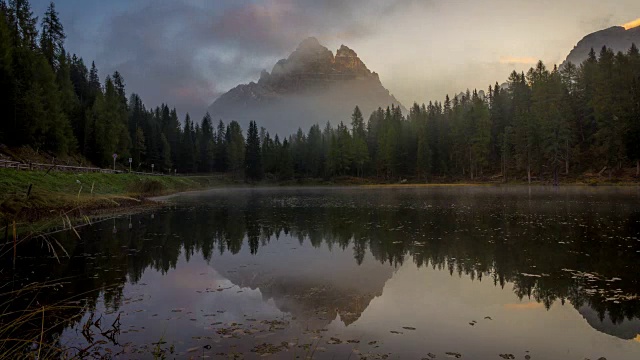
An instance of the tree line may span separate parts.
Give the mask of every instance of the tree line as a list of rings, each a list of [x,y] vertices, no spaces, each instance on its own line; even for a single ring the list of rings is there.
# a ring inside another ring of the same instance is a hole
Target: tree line
[[[586,61],[580,65],[569,63],[549,70],[541,60],[526,73],[512,72],[506,84],[489,86],[486,94],[474,90],[425,105],[413,104],[405,118],[399,106],[373,111],[366,125],[357,106],[351,118],[350,129],[342,122],[334,129],[329,123],[322,132],[316,124],[305,134],[301,131],[289,138],[295,173],[301,176],[365,175],[395,179],[412,176],[427,181],[435,177],[476,179],[498,174],[505,179],[523,178],[531,182],[534,177],[542,177],[557,182],[560,175],[578,174],[588,171],[601,173],[606,170],[609,176],[626,166],[636,164],[636,176],[640,176],[640,57],[638,49],[634,43],[627,52],[616,53],[603,46],[598,56],[592,48]]]
[[[175,109],[165,104],[148,109],[137,94],[126,95],[124,78],[116,71],[101,82],[95,63],[87,67],[82,58],[68,53],[64,47],[65,33],[54,4],[50,4],[41,22],[34,16],[28,0],[0,1],[0,84],[11,96],[0,98],[0,142],[11,146],[30,145],[36,149],[59,154],[80,153],[97,166],[109,166],[115,152],[123,164],[132,157],[135,170],[148,170],[153,163],[160,171],[188,173],[229,172],[255,181],[266,177],[283,180],[305,177],[328,178],[339,176],[375,177],[394,181],[406,177],[427,181],[442,178],[461,178],[479,179],[498,174],[506,180],[516,178],[532,179],[544,177],[557,181],[560,175],[607,171],[610,177],[617,170],[634,163],[640,176],[640,56],[635,44],[625,53],[616,53],[604,46],[598,55],[592,48],[586,61],[579,65],[569,63],[549,70],[541,61],[526,73],[512,72],[506,84],[489,86],[487,94],[474,90],[427,104],[414,104],[405,116],[400,107],[378,108],[366,120],[357,105],[350,120],[333,125],[329,122],[321,128],[318,124],[282,139],[251,122],[246,135],[237,121],[215,123],[208,114],[198,122],[188,116],[181,122]]]

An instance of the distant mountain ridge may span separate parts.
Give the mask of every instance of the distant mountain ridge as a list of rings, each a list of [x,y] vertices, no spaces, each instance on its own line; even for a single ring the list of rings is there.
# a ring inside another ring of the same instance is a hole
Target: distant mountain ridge
[[[633,43],[640,46],[640,27],[631,28],[627,30],[623,27],[619,26],[615,26],[607,29],[601,30],[590,34],[581,39],[571,51],[561,66],[563,66],[568,62],[578,65],[588,58],[588,54],[593,47],[597,54],[603,46],[610,48],[616,53],[620,51],[624,52],[628,51]]]
[[[243,125],[252,120],[257,121],[259,125],[284,135],[294,132],[299,127],[306,129],[314,123],[323,124],[330,120],[334,125],[340,121],[348,122],[355,105],[359,106],[366,116],[379,107],[394,105],[406,110],[399,101],[384,88],[377,74],[369,69],[353,50],[342,44],[335,55],[315,38],[308,38],[302,42],[290,56],[277,62],[271,72],[263,71],[258,81],[237,86],[221,96],[210,106],[209,111],[214,119],[237,120]]]

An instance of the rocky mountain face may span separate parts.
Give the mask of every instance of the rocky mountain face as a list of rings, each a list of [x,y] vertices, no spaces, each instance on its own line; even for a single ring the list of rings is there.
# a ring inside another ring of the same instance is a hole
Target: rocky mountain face
[[[607,314],[602,318],[598,312],[588,306],[584,305],[577,310],[585,319],[589,325],[598,331],[626,340],[630,340],[634,339],[640,335],[640,320],[635,318],[631,319],[626,319],[620,323],[614,323]]]
[[[633,43],[640,47],[640,27],[633,28],[626,30],[624,27],[616,26],[593,33],[586,36],[581,40],[578,43],[570,53],[565,61],[562,65],[563,66],[569,61],[576,65],[580,64],[587,59],[591,48],[595,50],[597,55],[604,45],[616,52],[620,51],[627,52]]]
[[[312,124],[319,123],[322,127],[329,120],[334,126],[340,121],[348,122],[355,106],[359,106],[366,118],[375,109],[392,105],[403,106],[383,87],[377,74],[369,69],[353,50],[343,45],[337,51],[335,55],[314,38],[310,38],[303,41],[289,57],[277,62],[271,72],[263,71],[258,81],[238,86],[221,96],[210,106],[209,111],[214,120],[221,119],[225,121],[237,120],[245,127],[248,122],[253,120],[273,133],[288,135],[294,132],[300,127],[307,131]]]

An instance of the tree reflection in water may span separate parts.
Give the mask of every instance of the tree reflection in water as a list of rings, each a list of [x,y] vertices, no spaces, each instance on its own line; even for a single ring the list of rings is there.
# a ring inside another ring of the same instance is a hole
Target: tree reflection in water
[[[137,283],[148,268],[164,274],[175,269],[182,254],[187,261],[200,253],[209,263],[218,254],[238,254],[246,246],[254,256],[260,257],[262,247],[285,236],[313,246],[353,251],[353,260],[359,265],[372,260],[397,269],[409,260],[419,267],[447,270],[450,275],[465,276],[472,280],[489,281],[501,287],[510,282],[518,299],[533,299],[548,309],[555,303],[569,301],[597,329],[622,338],[633,339],[639,331],[640,301],[638,297],[640,265],[640,212],[637,207],[637,196],[632,191],[594,192],[587,190],[552,192],[538,189],[531,194],[508,189],[486,191],[389,189],[357,190],[279,190],[259,191],[241,190],[209,193],[200,197],[188,196],[176,199],[176,204],[155,214],[132,215],[83,229],[80,242],[71,234],[60,234],[59,239],[71,256],[59,264],[36,243],[19,248],[18,269],[8,272],[10,260],[5,260],[2,282],[17,288],[33,282],[68,279],[62,289],[41,291],[36,295],[38,304],[51,304],[83,294],[79,300],[85,312],[94,309],[100,297],[109,311],[117,312],[124,302],[124,285]],[[347,302],[360,302],[346,312],[345,325],[356,320],[371,300],[356,294]],[[56,335],[79,319],[69,313],[70,321],[59,324],[57,330],[49,333],[52,342]],[[256,287],[267,295],[271,290],[258,283]],[[13,301],[12,307],[24,306],[20,301]],[[337,308],[335,297],[326,297]],[[304,287],[293,291],[309,291]]]

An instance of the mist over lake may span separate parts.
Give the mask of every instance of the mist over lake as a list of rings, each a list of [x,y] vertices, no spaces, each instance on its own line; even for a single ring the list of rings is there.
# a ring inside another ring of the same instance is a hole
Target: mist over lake
[[[545,359],[574,358],[636,359],[640,354],[640,308],[638,274],[640,270],[640,195],[637,188],[456,187],[268,188],[232,188],[189,193],[163,199],[170,205],[160,210],[110,219],[80,230],[81,241],[69,232],[57,236],[71,256],[59,264],[43,248],[18,257],[13,286],[51,279],[68,279],[62,287],[41,291],[36,300],[46,304],[74,296],[83,310],[69,313],[70,321],[58,326],[56,342],[78,350],[87,346],[87,334],[106,342],[98,347],[122,358],[153,358],[154,351],[176,358],[233,356],[251,358],[271,353],[275,358],[421,358],[521,358]],[[94,325],[85,326],[100,318],[103,331],[117,319],[118,332],[105,337]]]

